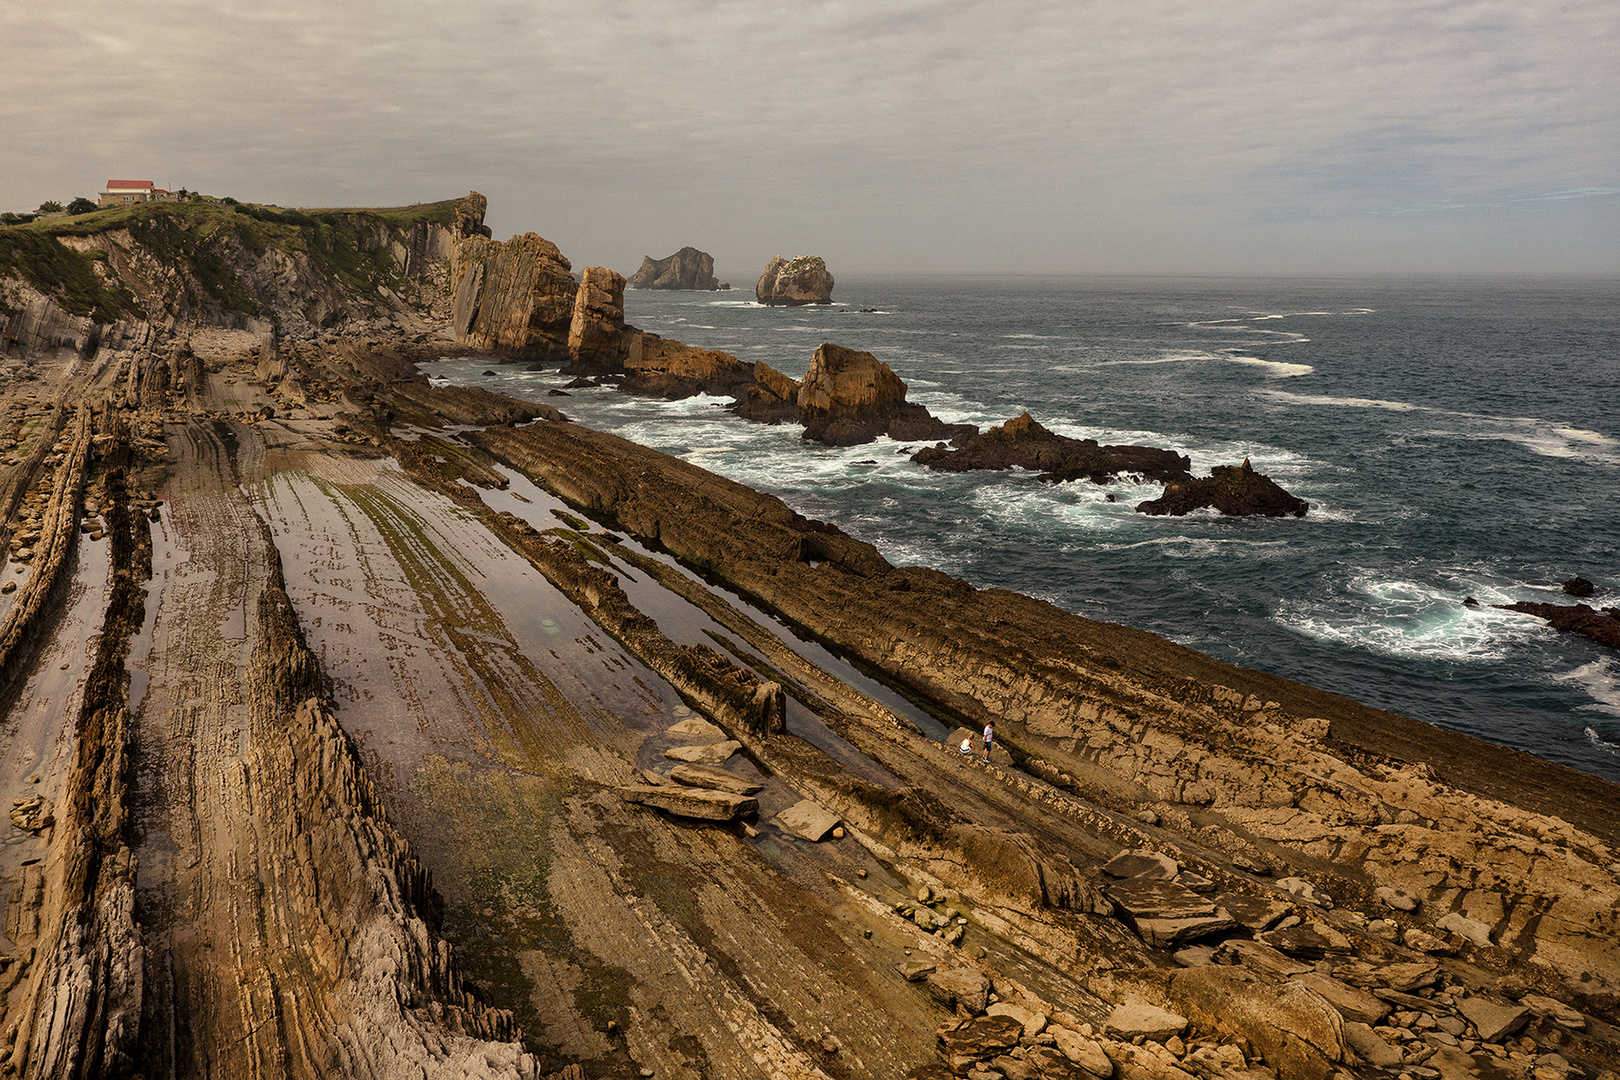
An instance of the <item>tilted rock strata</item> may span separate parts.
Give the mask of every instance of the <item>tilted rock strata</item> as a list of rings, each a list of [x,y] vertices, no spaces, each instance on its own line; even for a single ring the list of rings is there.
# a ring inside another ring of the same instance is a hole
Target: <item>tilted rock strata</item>
[[[1208,506],[1228,515],[1294,516],[1304,517],[1308,509],[1308,502],[1291,495],[1267,477],[1254,471],[1246,458],[1241,466],[1215,466],[1209,478],[1187,478],[1170,480],[1160,498],[1138,504],[1136,510],[1152,515],[1182,515]]]
[[[868,353],[824,342],[816,351],[798,390],[797,400],[806,439],[841,447],[869,442],[884,434],[902,441],[962,437],[976,430],[970,425],[948,425],[935,419],[924,407],[906,402],[906,384],[886,365]]]
[[[1620,971],[1620,953],[1606,928],[1615,924],[1620,896],[1604,804],[1613,788],[1568,770],[1371,709],[1274,677],[1233,669],[1145,634],[1083,620],[1023,596],[971,587],[930,570],[891,567],[867,545],[842,536],[797,531],[792,513],[755,493],[694,472],[684,463],[570,425],[541,425],[517,431],[485,432],[484,445],[540,478],[554,491],[712,573],[912,688],[979,723],[993,718],[1006,739],[1037,749],[1052,780],[1113,792],[1128,804],[1185,807],[1222,823],[1205,840],[1247,864],[1262,850],[1319,866],[1350,860],[1373,882],[1422,895],[1428,916],[1488,910],[1499,935],[1494,947],[1540,964],[1600,996],[1616,990],[1598,971]],[[1395,759],[1409,745],[1454,744],[1454,780],[1489,795],[1470,795],[1441,783],[1422,783]],[[1368,888],[1353,880],[1332,878],[1327,892]],[[1503,800],[1514,796],[1546,811],[1516,810]],[[1482,866],[1499,868],[1488,881],[1465,868]],[[1548,811],[1573,816],[1579,827],[1559,823]]]
[[[938,446],[922,449],[911,460],[935,470],[958,472],[1018,467],[1039,473],[1039,480],[1050,482],[1084,479],[1103,484],[1124,473],[1164,482],[1190,480],[1190,459],[1175,452],[1146,446],[1118,445],[1101,446],[1093,439],[1077,440],[1051,433],[1026,413],[962,442],[954,449]]]
[[[797,256],[790,260],[776,255],[767,265],[756,285],[756,297],[760,303],[772,306],[798,306],[830,303],[835,281],[820,256]]]
[[[457,272],[451,325],[458,339],[497,353],[544,360],[559,360],[569,357],[569,339],[574,319],[578,286],[571,273],[571,264],[552,243],[531,232],[501,243],[476,235],[457,242],[455,262]]]
[[[636,289],[690,290],[716,290],[721,286],[713,272],[713,258],[707,253],[687,245],[671,256],[658,260],[645,255],[642,265],[628,280],[628,287]]]

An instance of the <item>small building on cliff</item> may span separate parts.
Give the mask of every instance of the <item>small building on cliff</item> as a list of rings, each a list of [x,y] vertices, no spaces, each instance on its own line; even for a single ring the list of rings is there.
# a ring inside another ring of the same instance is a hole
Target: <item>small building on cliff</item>
[[[169,191],[156,188],[154,182],[149,180],[107,180],[106,190],[99,194],[98,206],[102,208],[152,201],[166,201],[174,198]]]

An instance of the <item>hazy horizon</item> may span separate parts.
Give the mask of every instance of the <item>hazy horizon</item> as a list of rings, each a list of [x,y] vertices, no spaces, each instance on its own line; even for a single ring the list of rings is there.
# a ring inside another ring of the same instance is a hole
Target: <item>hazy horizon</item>
[[[95,195],[111,177],[289,206],[391,206],[484,192],[496,238],[533,230],[556,242],[577,266],[606,265],[625,273],[688,244],[713,253],[721,277],[748,288],[771,255],[821,254],[836,276],[877,273],[1618,275],[1620,260],[1620,8],[1593,0],[1545,8],[1487,0],[1370,0],[1358,6],[1264,0],[1189,7],[970,0],[805,3],[780,11],[741,1],[568,4],[477,0],[458,6],[202,3],[162,0],[139,12],[99,0],[72,6],[9,5],[0,18],[0,141],[7,148],[0,211]]]

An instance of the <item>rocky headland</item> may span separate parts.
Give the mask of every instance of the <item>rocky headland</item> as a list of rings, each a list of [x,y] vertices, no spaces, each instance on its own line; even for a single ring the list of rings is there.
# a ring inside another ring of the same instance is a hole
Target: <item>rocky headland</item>
[[[798,306],[830,303],[835,281],[820,256],[796,256],[790,260],[777,255],[770,260],[756,284],[756,298],[760,303],[772,306]]]
[[[430,383],[417,366],[470,349],[616,368],[627,380],[692,379],[798,402],[803,387],[759,365],[624,329],[610,270],[578,281],[538,236],[492,247],[474,200],[298,220],[171,204],[87,214],[60,235],[38,225],[0,229],[0,394],[9,593],[0,593],[0,784],[13,793],[0,964],[0,1067],[21,1076],[997,1077],[1102,1080],[1611,1079],[1620,1062],[1620,788],[1566,768],[930,569],[892,565],[869,544],[684,461],[568,421],[557,409]],[[988,720],[998,729],[990,762],[955,747]],[[357,255],[337,268],[321,241],[339,228]],[[853,397],[892,400],[892,385],[860,379]]]
[[[715,276],[712,255],[687,245],[671,256],[658,260],[644,255],[642,266],[627,280],[628,287],[635,289],[691,290],[715,291],[730,286],[721,284]]]

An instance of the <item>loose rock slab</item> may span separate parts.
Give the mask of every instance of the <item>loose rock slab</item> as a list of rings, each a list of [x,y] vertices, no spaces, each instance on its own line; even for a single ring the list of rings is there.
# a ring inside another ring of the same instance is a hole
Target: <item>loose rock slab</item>
[[[1143,849],[1129,849],[1121,852],[1101,868],[1103,872],[1114,878],[1150,880],[1170,880],[1176,878],[1180,869],[1175,860],[1159,852]]]
[[[815,842],[822,841],[840,822],[840,818],[812,800],[806,799],[779,813],[774,821],[786,831],[803,839]]]
[[[1154,1041],[1161,1042],[1179,1034],[1188,1026],[1187,1018],[1154,1005],[1139,998],[1129,997],[1115,1007],[1105,1022],[1105,1031],[1116,1033],[1122,1038],[1128,1040],[1140,1035]]]
[[[740,743],[732,739],[721,742],[703,745],[673,747],[664,751],[664,756],[672,761],[720,766],[742,747]]]
[[[725,731],[701,717],[691,717],[675,724],[666,729],[667,733],[678,737],[711,740],[722,740],[725,736]]]
[[[651,807],[679,816],[705,820],[729,821],[745,814],[757,812],[758,804],[757,799],[727,792],[672,785],[635,785],[618,789],[621,800]]]
[[[669,777],[683,784],[741,795],[753,795],[762,790],[763,785],[744,776],[718,768],[699,764],[683,763],[675,765],[669,772]]]

